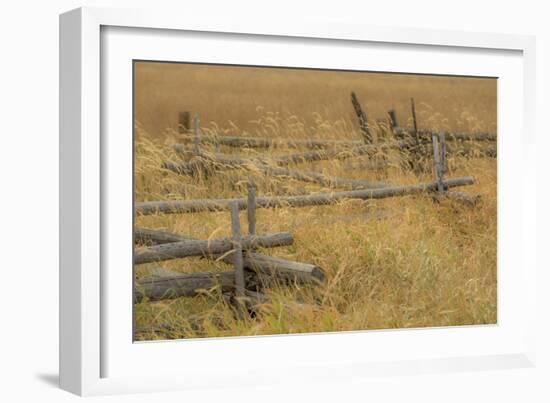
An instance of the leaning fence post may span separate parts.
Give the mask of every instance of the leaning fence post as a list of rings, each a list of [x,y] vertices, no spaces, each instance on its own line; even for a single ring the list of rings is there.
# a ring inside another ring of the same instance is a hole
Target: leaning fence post
[[[396,127],[398,127],[396,115],[396,113],[394,109],[392,109],[388,111],[388,114],[390,122],[390,128],[392,131],[393,132]]]
[[[252,180],[249,180],[248,187],[247,209],[248,227],[248,231],[251,236],[256,234],[256,189],[255,185]]]
[[[193,140],[194,150],[194,154],[199,156],[200,152],[200,144],[199,146],[200,141],[199,134],[200,119],[197,113],[194,117],[193,122],[194,128],[193,126],[194,134]]]
[[[368,126],[367,116],[360,104],[356,94],[352,91],[351,98],[352,104],[354,108],[359,121],[360,130],[361,130],[364,142],[369,144],[373,142],[373,139]]]
[[[434,167],[436,178],[437,188],[439,192],[444,192],[443,175],[443,171],[441,165],[441,157],[439,143],[437,134],[433,133],[432,136],[433,149],[434,161]]]
[[[245,295],[245,283],[244,278],[243,257],[241,233],[240,229],[239,210],[239,206],[237,201],[233,201],[231,204],[231,215],[232,237],[234,248],[234,255],[233,260],[235,272],[235,293],[238,313],[242,316],[243,310],[243,299]]]

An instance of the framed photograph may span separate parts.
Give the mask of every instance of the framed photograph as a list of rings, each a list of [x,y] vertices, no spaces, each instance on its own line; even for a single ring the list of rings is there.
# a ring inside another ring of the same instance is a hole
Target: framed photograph
[[[534,38],[525,36],[371,27],[309,21],[301,24],[196,19],[183,23],[171,13],[83,8],[60,16],[60,217],[60,382],[63,389],[86,395],[243,385],[311,379],[339,379],[383,373],[394,374],[525,367],[534,365],[534,247],[525,236],[535,230],[532,165],[525,159],[533,145]]]

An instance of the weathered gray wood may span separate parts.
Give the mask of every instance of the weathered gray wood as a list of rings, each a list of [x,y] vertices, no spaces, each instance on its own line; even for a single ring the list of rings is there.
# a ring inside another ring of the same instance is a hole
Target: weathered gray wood
[[[413,134],[417,144],[420,144],[418,129],[416,113],[414,98],[411,97],[410,102],[411,100],[411,111],[413,122]]]
[[[188,240],[158,245],[153,246],[139,250],[134,251],[134,264],[141,264],[194,256],[221,255],[234,249],[233,240],[227,238],[207,240]],[[258,236],[247,236],[242,239],[242,248],[249,249],[260,247],[271,247],[286,246],[293,243],[293,236],[289,233],[282,232]]]
[[[187,240],[191,238],[185,236],[179,235],[164,231],[135,227],[134,230],[134,243],[139,244],[162,244],[175,242]]]
[[[218,273],[173,273],[172,275],[150,276],[137,280],[134,289],[134,302],[140,302],[145,296],[150,300],[159,300],[182,297],[193,297],[198,295],[201,290],[209,290],[215,287],[220,287],[222,292],[233,292],[235,289],[235,271],[226,271]],[[254,281],[255,273],[246,273],[247,280]]]
[[[178,118],[178,132],[181,134],[188,133],[190,128],[190,114],[188,111],[184,111],[179,113]]]
[[[443,174],[441,164],[441,153],[440,155],[441,150],[439,144],[438,137],[435,133],[432,135],[433,147],[433,151],[434,169],[436,178],[437,188],[439,192],[443,192],[445,190],[443,180]]]
[[[351,101],[353,106],[359,122],[359,126],[363,137],[364,143],[370,144],[373,140],[368,125],[367,115],[361,106],[357,97],[353,91],[351,94]]]
[[[492,133],[470,133],[450,132],[446,132],[446,140],[449,141],[488,141],[488,142],[497,140],[497,135]],[[406,128],[396,127],[394,132],[397,138],[401,138],[414,135],[414,130],[408,129]],[[422,143],[422,140],[430,139],[434,131],[430,130],[418,130],[417,132],[420,140]]]
[[[264,274],[274,275],[289,280],[307,283],[315,283],[324,280],[324,271],[320,267],[310,264],[292,261],[287,259],[272,257],[255,252],[249,251],[243,255],[243,267]],[[176,242],[190,240],[176,234],[166,233],[162,233],[167,235],[162,239],[167,239],[169,235]],[[222,254],[222,260],[226,263],[233,264],[233,254]],[[166,273],[170,274],[174,272],[165,271],[166,269],[161,268],[155,271],[157,277]],[[217,259],[221,255],[210,255],[206,257]]]
[[[248,185],[247,206],[248,233],[251,236],[256,234],[256,188],[253,182],[249,181]]]
[[[281,258],[269,256],[249,251],[246,254],[246,267],[259,273],[281,278],[302,283],[320,283],[324,281],[325,277],[324,270],[315,265],[311,264],[292,261]]]
[[[207,290],[217,286],[221,288],[221,292],[236,292],[237,288],[236,283],[236,271],[226,271],[218,273],[203,272],[199,273],[177,273],[160,267],[157,272],[136,281],[134,295],[134,299],[137,303],[145,296],[151,300],[157,300],[181,297],[192,297],[198,295],[201,290]],[[243,262],[243,266],[253,272],[243,272],[243,281],[253,287],[261,285],[262,281],[257,275],[262,275],[303,284],[321,284],[325,279],[324,271],[318,266],[260,254],[253,252],[248,252]],[[255,296],[248,290],[243,288],[241,296]]]
[[[232,271],[226,271],[218,273],[203,272],[199,273],[179,273],[171,271],[167,271],[161,276],[150,276],[137,280],[134,289],[134,303],[138,303],[142,301],[144,297],[152,301],[178,298],[179,297],[194,297],[198,295],[203,291],[209,291],[218,286],[224,297],[229,295],[228,302],[231,300],[230,293],[235,292],[235,273]],[[268,297],[259,292],[245,289],[243,298],[252,305],[255,305],[268,302]],[[248,283],[260,285],[255,272],[245,272],[245,278]]]
[[[325,193],[302,196],[268,197],[257,197],[256,202],[256,208],[297,207],[303,206],[332,204],[347,199],[360,199],[364,200],[403,196],[437,190],[437,182],[432,183],[423,183],[414,185],[396,186],[384,188]],[[225,211],[229,209],[229,203],[234,201],[238,203],[239,210],[245,209],[247,205],[247,199],[218,199],[188,200],[156,201],[136,203],[135,208],[136,214],[144,215],[162,213],[166,214],[189,213],[212,211]],[[474,183],[474,179],[470,177],[447,179],[444,183],[446,188],[470,185]]]
[[[447,142],[448,138],[445,134],[445,142],[446,154],[447,156],[452,155],[456,157],[475,158],[496,158],[497,154],[496,147],[487,145],[483,146],[469,142],[461,142],[453,143]],[[432,145],[428,146],[422,145],[414,150],[417,152],[430,154],[434,151]]]
[[[388,111],[389,120],[390,124],[390,128],[392,129],[392,132],[394,128],[398,126],[398,124],[395,110],[393,109],[392,109]]]
[[[235,274],[236,296],[238,302],[239,297],[243,297],[245,288],[243,261],[243,247],[241,237],[239,213],[238,203],[232,201],[231,206],[231,222],[233,246],[234,246],[233,253],[233,262]]]
[[[447,160],[446,156],[447,154],[446,137],[445,133],[439,133],[440,154],[441,158],[441,165],[442,173],[446,173],[447,171]]]

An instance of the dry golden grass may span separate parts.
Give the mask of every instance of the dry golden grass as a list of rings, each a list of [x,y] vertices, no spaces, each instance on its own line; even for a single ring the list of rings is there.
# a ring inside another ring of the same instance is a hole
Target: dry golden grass
[[[461,190],[482,195],[482,202],[474,209],[449,200],[438,202],[424,195],[369,201],[349,200],[336,205],[295,208],[261,209],[257,210],[258,232],[289,231],[296,239],[292,246],[267,250],[263,253],[316,264],[326,270],[327,280],[323,286],[276,286],[266,291],[270,301],[261,306],[256,317],[238,321],[215,289],[195,298],[184,298],[155,302],[145,301],[135,305],[136,337],[141,340],[202,337],[231,336],[496,323],[497,311],[496,246],[496,159],[450,157],[448,177],[474,176],[477,184]],[[278,73],[273,73],[282,88],[271,97],[288,108],[270,112],[255,106],[267,100],[258,98],[258,89],[245,86],[240,94],[223,94],[238,101],[233,109],[221,102],[212,103],[212,90],[195,98],[188,95],[189,106],[185,108],[175,102],[176,92],[171,92],[161,104],[173,115],[180,108],[201,112],[205,131],[285,137],[345,138],[360,139],[349,100],[349,88],[354,89],[361,84],[353,74],[333,107],[314,109],[330,98],[312,99],[307,91],[309,79],[305,73],[304,96],[286,97],[286,84]],[[159,93],[168,75],[177,73],[171,67],[151,81],[147,71],[137,74],[136,129],[135,201],[174,199],[245,197],[248,177],[254,178],[261,196],[329,191],[320,186],[243,170],[224,171],[207,178],[195,178],[178,175],[161,167],[162,161],[179,158],[169,146],[179,139],[174,130],[158,131],[162,117],[152,119],[145,111],[145,101],[139,95],[158,87]],[[380,117],[393,103],[399,112],[400,103],[392,96],[403,95],[403,118],[409,95],[414,95],[418,100],[431,99],[418,104],[421,119],[432,127],[446,127],[456,130],[495,130],[496,110],[493,80],[458,80],[459,85],[443,78],[384,75],[381,81],[369,76],[373,95],[366,103],[368,111],[380,109]],[[298,164],[292,168],[314,170],[339,177],[383,180],[394,185],[433,181],[432,171],[416,174],[403,167],[404,155],[394,151],[377,157],[390,163],[384,170],[368,170],[369,157],[357,157],[350,160]],[[162,229],[202,239],[230,236],[230,217],[228,212],[214,213],[137,216],[136,226]],[[161,266],[180,272],[221,271],[230,268],[225,263],[196,258],[189,258],[136,266],[136,277],[144,276],[153,268]],[[196,85],[210,86],[230,80],[229,72],[219,77],[200,68],[195,73]],[[287,153],[291,150],[238,150],[222,147],[221,152],[243,155]],[[321,80],[319,95],[326,86],[341,89],[344,84]],[[201,84],[201,73],[211,78],[210,84]],[[447,102],[439,101],[435,94],[442,92]],[[241,226],[246,229],[245,214],[241,212]],[[336,100],[338,91],[326,91]],[[232,72],[233,83],[241,73]],[[151,97],[149,105],[159,104]],[[291,105],[300,110],[294,115]],[[167,118],[163,127],[171,125]]]
[[[214,127],[228,134],[273,135],[321,138],[336,138],[348,135],[353,137],[356,119],[350,103],[350,92],[355,91],[361,103],[373,121],[385,117],[388,110],[395,109],[400,127],[410,123],[410,98],[414,97],[417,104],[419,126],[423,128],[446,129],[456,131],[496,131],[496,97],[497,81],[493,79],[377,73],[271,68],[261,68],[139,62],[135,66],[135,116],[145,130],[153,135],[163,134],[167,128],[177,129],[177,117],[180,110],[199,114],[203,125]]]

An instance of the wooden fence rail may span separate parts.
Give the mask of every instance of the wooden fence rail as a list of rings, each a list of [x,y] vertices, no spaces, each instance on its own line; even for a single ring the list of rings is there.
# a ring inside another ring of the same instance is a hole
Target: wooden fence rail
[[[497,135],[493,133],[472,133],[450,132],[445,132],[446,140],[449,141],[476,141],[489,142],[497,140]],[[403,138],[407,136],[415,137],[415,133],[414,129],[410,129],[398,127],[394,128],[394,135],[399,138]],[[432,134],[440,132],[429,130],[419,130],[416,132],[420,141],[425,140],[431,139]]]
[[[153,276],[147,277],[137,280],[134,290],[134,302],[140,302],[145,296],[151,300],[158,300],[182,297],[192,297],[198,295],[201,290],[209,290],[216,286],[220,287],[222,292],[231,292],[235,290],[235,271],[226,271],[218,273],[205,272],[199,273],[175,273],[171,275],[161,276]],[[247,278],[248,282],[253,281],[254,273],[247,273]]]
[[[228,238],[223,239],[205,240],[188,240],[157,245],[135,251],[134,256],[134,264],[141,264],[194,256],[202,256],[219,255],[233,250],[234,246],[232,240]],[[293,241],[292,234],[285,232],[280,232],[266,235],[256,236],[246,236],[242,238],[242,247],[245,249],[250,249],[258,247],[272,247],[292,245]]]
[[[324,281],[324,272],[320,267],[311,264],[292,261],[287,259],[269,256],[254,252],[249,251],[244,254],[243,259],[243,267],[258,273],[274,275],[283,279],[307,283],[320,282]],[[153,230],[140,228],[136,228],[133,233],[148,233],[147,241],[151,243],[165,244],[168,239],[172,239],[169,243],[190,240],[191,238],[184,236],[163,231]],[[215,255],[213,254],[206,256],[213,259],[221,258],[225,262],[229,264],[233,264],[233,255],[226,253],[222,255]]]
[[[293,207],[333,204],[346,199],[360,199],[364,200],[385,198],[408,195],[437,190],[437,182],[398,186],[385,188],[324,193],[302,196],[260,197],[256,198],[256,208]],[[240,199],[213,199],[191,200],[155,201],[135,203],[135,212],[139,215],[147,215],[161,213],[167,214],[190,213],[213,211],[224,211],[229,210],[229,203],[236,201],[240,210],[244,210],[247,206],[247,198]],[[447,179],[444,183],[447,188],[471,185],[475,180],[471,177]]]
[[[231,136],[204,134],[199,136],[189,135],[179,137],[182,144],[174,144],[173,149],[180,153],[185,153],[189,150],[186,144],[199,142],[205,144],[216,144],[238,148],[277,148],[281,147],[292,148],[311,148],[315,149],[332,148],[341,148],[358,147],[364,145],[364,141],[356,140],[314,139],[269,138],[241,136]],[[446,135],[448,141],[496,141],[497,137],[495,133],[472,133],[448,132]],[[394,136],[400,138],[407,136],[415,137],[415,130],[401,127],[393,127]],[[429,139],[434,131],[428,130],[418,130],[419,137]]]

